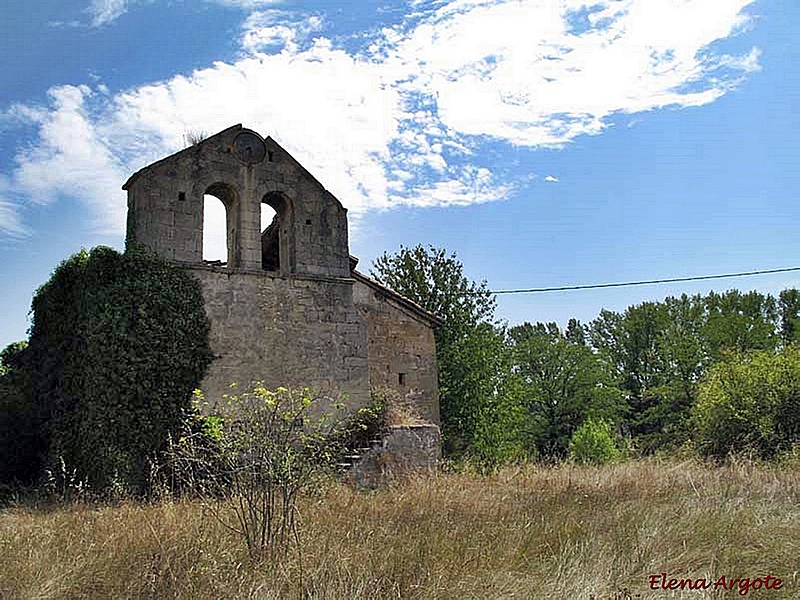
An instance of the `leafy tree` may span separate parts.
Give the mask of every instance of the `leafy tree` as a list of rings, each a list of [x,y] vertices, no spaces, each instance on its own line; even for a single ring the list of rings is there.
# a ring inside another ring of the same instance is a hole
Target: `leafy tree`
[[[208,343],[209,326],[198,281],[179,267],[133,246],[123,256],[110,248],[98,247],[89,252],[84,250],[63,262],[34,296],[29,355],[33,384],[33,398],[44,419],[51,463],[60,457],[95,489],[104,489],[115,478],[137,492],[144,488],[148,459],[164,445],[170,432],[178,427],[186,410],[190,408],[192,391],[198,386],[212,358]]]
[[[614,380],[625,394],[627,402],[627,418],[625,428],[635,440],[639,450],[648,453],[660,448],[681,445],[688,437],[688,411],[694,400],[697,382],[707,363],[707,345],[700,333],[706,321],[705,304],[699,296],[689,297],[684,295],[679,298],[669,297],[662,302],[646,302],[629,307],[621,314],[604,310],[589,328],[592,345],[610,363]]]
[[[622,314],[605,310],[590,324],[590,337],[596,350],[609,361],[615,381],[626,396],[628,407],[628,426],[633,437],[645,440],[660,430],[660,425],[653,417],[662,401],[667,382],[666,369],[666,360],[662,352],[662,337],[669,323],[669,315],[662,303],[646,302],[629,308]]]
[[[707,320],[707,314],[703,300],[699,295],[690,297],[685,294],[678,298],[668,296],[663,303],[667,318],[666,325],[660,336],[659,344],[667,379],[675,389],[674,395],[683,398],[681,405],[685,407],[693,404],[696,394],[696,386],[710,361],[707,342],[702,335],[703,328]]]
[[[740,353],[752,350],[775,349],[779,340],[776,332],[778,321],[777,304],[774,297],[754,291],[743,293],[736,290],[730,290],[722,294],[711,292],[704,298],[708,315],[702,334],[708,342],[711,357],[717,360],[727,353]]]
[[[790,451],[793,446],[800,443],[800,349],[792,345],[778,351],[762,350],[746,354],[730,355],[712,366],[699,388],[698,400],[692,412],[697,430],[697,441],[702,452],[720,458],[732,453],[750,451],[764,458],[771,458],[782,452]]]
[[[522,407],[522,389],[519,377],[512,372],[511,356],[506,345],[503,332],[487,323],[480,323],[466,334],[454,341],[448,349],[445,370],[440,364],[440,373],[445,373],[449,384],[440,394],[442,403],[444,450],[449,456],[468,456],[484,467],[490,468],[524,455],[526,451],[522,434],[526,416]]]
[[[451,456],[471,455],[486,463],[494,464],[514,454],[518,446],[519,411],[515,394],[517,389],[510,368],[510,363],[504,357],[503,335],[493,325],[495,301],[485,281],[477,284],[467,279],[455,254],[448,255],[445,250],[419,245],[413,248],[401,247],[396,255],[385,253],[377,259],[371,272],[372,277],[442,318],[445,324],[436,331],[437,355],[444,452]]]
[[[690,434],[689,412],[696,399],[698,383],[710,363],[707,340],[701,335],[707,316],[704,301],[699,295],[690,297],[684,294],[680,297],[667,297],[662,304],[666,317],[664,326],[657,339],[659,363],[662,369],[660,385],[651,390],[652,404],[639,417],[640,426],[647,431],[639,436],[639,445],[645,452],[661,448],[674,448],[686,442]]]
[[[661,366],[658,354],[658,338],[666,323],[665,315],[660,305],[649,302],[630,307],[622,314],[605,310],[591,323],[590,332],[593,345],[608,358],[615,374],[619,378],[621,387],[630,394],[632,407],[636,409],[642,407],[646,401],[649,390],[661,384]]]
[[[624,401],[621,392],[614,385],[607,366],[601,357],[581,342],[582,338],[576,334],[577,324],[562,334],[555,323],[533,325],[526,323],[508,330],[515,369],[522,382],[524,405],[527,410],[527,430],[529,443],[535,445],[539,454],[548,457],[566,458],[570,438],[587,418],[602,419],[617,424],[624,409]]]
[[[796,289],[785,289],[779,295],[779,303],[778,308],[780,316],[780,336],[784,344],[794,343],[800,341],[800,291]]]
[[[451,343],[470,331],[479,323],[489,323],[493,321],[496,302],[485,281],[478,283],[468,280],[463,271],[463,266],[454,253],[449,255],[444,249],[420,245],[410,248],[402,246],[395,255],[385,253],[377,259],[370,273],[372,277],[445,320],[445,325],[436,331],[437,344],[444,349]]]
[[[587,335],[586,328],[577,319],[571,318],[568,322],[564,335],[567,340],[575,344],[583,345],[587,345]]]

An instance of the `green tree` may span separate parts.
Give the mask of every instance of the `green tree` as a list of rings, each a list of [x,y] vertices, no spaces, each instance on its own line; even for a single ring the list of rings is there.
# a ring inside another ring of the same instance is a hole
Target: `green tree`
[[[587,345],[587,335],[586,328],[577,319],[571,318],[568,322],[564,335],[566,339],[575,344],[583,345]]]
[[[392,255],[385,253],[377,259],[371,272],[372,277],[442,318],[445,324],[436,331],[437,355],[444,452],[450,456],[472,456],[485,463],[495,464],[515,454],[519,446],[519,410],[517,394],[518,388],[505,355],[504,335],[493,325],[495,301],[485,281],[477,284],[464,275],[463,266],[456,256],[441,249],[419,245],[413,248],[401,247],[398,253]]]
[[[444,249],[419,245],[409,249],[401,245],[400,250],[392,255],[385,253],[376,260],[370,272],[372,277],[445,320],[445,325],[436,331],[436,340],[439,347],[445,349],[451,343],[472,330],[479,323],[493,323],[496,301],[485,281],[478,283],[471,281],[464,275],[463,266],[454,253],[448,255]]]
[[[684,408],[692,404],[696,396],[696,385],[710,362],[708,344],[702,334],[707,318],[704,300],[698,295],[689,297],[685,294],[679,297],[667,297],[663,303],[667,318],[665,327],[660,335],[659,344],[667,379],[675,390],[673,395],[682,399],[680,403]]]
[[[169,434],[175,431],[191,404],[191,393],[199,384],[212,358],[208,343],[209,325],[199,284],[187,271],[134,246],[122,255],[110,248],[98,247],[89,252],[84,250],[63,262],[37,292],[32,303],[33,318],[28,356],[33,380],[33,398],[45,421],[50,460],[62,459],[93,487],[102,490],[115,478],[137,492],[144,488],[148,459],[164,445]]]
[[[652,390],[653,403],[639,419],[650,429],[640,441],[643,449],[673,448],[681,445],[687,441],[691,432],[689,412],[696,399],[698,383],[710,363],[708,343],[701,334],[708,315],[703,300],[699,295],[690,297],[685,294],[679,297],[667,297],[662,304],[666,317],[664,327],[658,337],[659,363],[663,370],[660,386]]]
[[[788,344],[800,341],[800,291],[796,289],[787,289],[782,291],[779,295],[780,331],[780,336],[784,344]]]
[[[626,394],[628,409],[626,428],[634,439],[639,450],[645,453],[676,447],[686,442],[690,434],[689,412],[696,399],[698,382],[714,359],[712,349],[723,343],[725,319],[721,316],[709,327],[709,311],[707,299],[698,295],[669,297],[662,302],[646,302],[629,307],[622,314],[605,311],[589,326],[593,346],[610,361],[617,383]],[[709,339],[707,335],[718,332],[717,339]]]
[[[590,332],[593,345],[608,358],[615,374],[620,380],[621,387],[630,394],[633,407],[644,403],[648,391],[660,384],[660,366],[658,362],[658,337],[665,323],[660,307],[654,303],[644,303],[640,305],[630,307],[622,314],[604,310],[600,314],[591,324]]]
[[[766,350],[754,351],[747,354],[729,355],[711,367],[698,392],[698,400],[692,412],[697,431],[698,447],[706,454],[721,458],[735,452],[753,452],[766,459],[787,451],[800,442],[800,348],[792,345],[778,351]]]
[[[706,309],[709,313],[702,333],[709,346],[709,353],[713,359],[718,360],[727,353],[739,353],[757,350],[775,349],[779,341],[777,333],[778,321],[778,310],[775,298],[755,291],[743,293],[733,289],[721,294],[711,292],[705,298]]]
[[[608,366],[601,357],[581,342],[583,338],[575,333],[577,324],[562,333],[555,323],[533,325],[527,323],[510,329],[508,333],[514,369],[522,381],[524,405],[527,410],[527,431],[528,443],[536,446],[539,456],[564,458],[567,454],[571,437],[584,421],[594,417],[617,425],[624,410],[624,399],[619,389],[615,387]]]
[[[441,391],[444,449],[449,456],[468,456],[484,466],[491,468],[513,459],[522,457],[526,453],[523,434],[525,415],[522,405],[522,389],[519,377],[513,372],[511,358],[503,332],[487,323],[480,323],[453,342],[447,353],[447,363],[440,367],[440,374],[444,374],[449,384]]]
[[[653,443],[649,438],[660,431],[660,425],[654,418],[662,401],[667,381],[666,360],[662,352],[662,337],[669,323],[669,316],[663,303],[646,302],[629,308],[622,314],[605,310],[590,324],[590,335],[593,347],[608,360],[615,380],[620,389],[625,393],[628,407],[628,427],[632,436],[644,442],[645,450],[652,450]]]

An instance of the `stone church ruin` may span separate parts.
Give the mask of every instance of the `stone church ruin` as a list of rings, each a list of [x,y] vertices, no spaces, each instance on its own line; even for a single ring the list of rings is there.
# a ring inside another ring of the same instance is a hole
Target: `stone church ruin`
[[[439,413],[434,328],[441,324],[439,318],[356,270],[357,260],[349,254],[347,209],[273,139],[236,125],[135,172],[122,187],[128,192],[127,243],[138,243],[190,270],[201,283],[211,327],[211,345],[215,358],[201,387],[209,400],[221,398],[233,381],[245,386],[256,379],[272,388],[306,386],[346,399],[349,408],[368,404],[371,388],[392,388],[427,422],[439,425]],[[204,196],[216,196],[226,208],[227,261],[203,261]],[[263,229],[260,221],[262,202],[276,211],[272,222]],[[431,451],[428,440],[421,445]]]

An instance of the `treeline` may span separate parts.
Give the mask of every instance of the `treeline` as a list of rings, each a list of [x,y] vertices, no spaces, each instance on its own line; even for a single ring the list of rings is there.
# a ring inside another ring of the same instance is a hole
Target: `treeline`
[[[496,322],[494,296],[485,284],[468,281],[458,260],[443,250],[418,246],[378,258],[371,275],[445,320],[436,333],[444,456],[490,468],[512,460],[559,460],[569,457],[588,462],[682,450],[720,458],[741,452],[769,460],[800,449],[800,291],[791,288],[775,296],[731,291],[641,303],[622,312],[603,311],[589,324],[572,319],[562,331],[555,323],[527,323],[510,327]],[[66,259],[33,297],[31,338],[0,351],[0,486],[21,483],[34,486],[61,467],[61,482],[76,477],[98,491],[119,485],[138,494],[147,492],[153,470],[170,439],[184,438],[187,423],[202,422],[191,399],[213,357],[208,342],[209,327],[198,282],[182,269],[136,247],[122,254],[99,246]]]
[[[564,330],[552,322],[506,326],[495,323],[495,301],[486,284],[467,281],[460,261],[442,250],[417,246],[378,258],[371,275],[445,319],[446,324],[437,333],[443,434],[446,452],[453,457],[470,457],[487,466],[518,458],[561,459],[571,456],[586,460],[603,460],[620,454],[641,455],[685,449],[722,458],[731,453],[748,453],[768,459],[790,451],[800,442],[800,349],[800,291],[785,289],[777,298],[757,292],[729,292],[667,298],[660,302],[644,302],[620,312],[604,310],[590,324],[571,319]]]

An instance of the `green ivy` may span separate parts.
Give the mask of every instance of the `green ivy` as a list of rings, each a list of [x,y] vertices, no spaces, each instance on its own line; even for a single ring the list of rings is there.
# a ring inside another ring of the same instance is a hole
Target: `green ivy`
[[[40,425],[36,409],[32,399],[30,369],[26,363],[27,355],[27,342],[15,342],[0,352],[0,484],[32,484],[41,470],[43,454],[43,441],[40,434]]]
[[[208,340],[209,328],[200,285],[187,271],[134,245],[123,254],[104,246],[80,252],[61,263],[48,282],[37,291],[32,304],[33,319],[29,348],[34,400],[44,414],[51,463],[61,458],[94,488],[103,489],[113,481],[122,481],[130,490],[141,491],[145,483],[148,460],[163,447],[170,433],[175,433],[191,403],[192,393],[204,376],[212,358]]]

